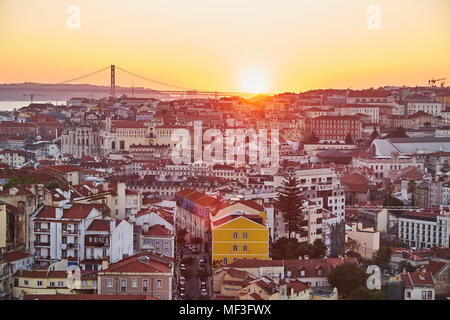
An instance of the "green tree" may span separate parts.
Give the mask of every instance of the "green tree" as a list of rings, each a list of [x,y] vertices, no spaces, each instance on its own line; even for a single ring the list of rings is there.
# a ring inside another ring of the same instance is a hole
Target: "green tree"
[[[191,257],[185,257],[187,258],[183,258],[181,261],[181,263],[186,265],[187,266],[192,266],[190,265],[194,264],[195,260],[195,258]]]
[[[353,263],[344,263],[337,266],[328,274],[328,281],[332,287],[336,287],[341,298],[347,298],[351,296],[352,292],[358,288],[366,285],[366,281],[369,275],[359,268],[357,264]]]
[[[271,255],[273,260],[283,260],[281,259],[290,260],[297,260],[299,257],[299,244],[297,238],[290,238],[282,237],[275,242],[272,246],[272,250]]]
[[[397,127],[396,129],[391,132],[387,135],[386,134],[385,138],[406,138],[409,136],[406,134],[406,130],[402,127]]]
[[[397,198],[393,197],[392,195],[388,195],[383,201],[383,205],[384,207],[395,206],[404,206],[403,202]]]
[[[348,144],[354,144],[353,138],[352,137],[350,133],[347,133],[346,137],[345,138],[345,143]]]
[[[321,258],[325,257],[327,249],[327,247],[323,242],[321,239],[316,239],[312,245],[310,245],[310,251],[309,256],[312,258]]]
[[[363,286],[356,288],[350,295],[349,299],[352,300],[387,300],[387,294],[382,290],[371,290],[364,286]]]
[[[311,246],[308,242],[304,241],[305,242],[300,242],[298,245],[298,256],[303,256],[307,255],[309,256],[310,254],[310,250]]]
[[[386,246],[381,246],[376,252],[374,255],[373,260],[376,265],[386,267],[389,263],[391,256],[392,252],[390,247]]]
[[[283,217],[286,228],[288,232],[288,237],[291,238],[291,235],[294,233],[300,234],[302,236],[306,234],[302,225],[304,220],[304,218],[301,211],[304,198],[305,197],[301,195],[301,191],[299,187],[299,182],[297,178],[294,170],[290,169],[288,171],[284,181],[282,182],[282,186],[277,196],[277,205],[279,210],[283,213]]]

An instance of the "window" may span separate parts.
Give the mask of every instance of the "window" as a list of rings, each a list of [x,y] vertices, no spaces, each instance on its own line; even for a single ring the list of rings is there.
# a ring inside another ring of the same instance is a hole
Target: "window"
[[[156,282],[156,286],[157,288],[161,288],[162,286],[162,280],[157,280]]]
[[[428,299],[431,300],[432,298],[432,291],[428,291]]]
[[[305,271],[303,270],[301,270],[300,274],[302,275],[300,276],[305,276]]]
[[[158,240],[156,243],[156,249],[159,250],[160,248],[160,243]]]
[[[246,252],[248,251],[248,249],[247,245],[243,245],[243,251]]]
[[[243,234],[243,239],[248,239],[248,234],[249,233],[245,232]]]
[[[425,300],[426,298],[427,291],[426,293],[426,291],[422,291],[422,300]]]
[[[82,285],[85,286],[87,285],[87,281],[86,280],[82,280]]]
[[[126,279],[122,279],[121,282],[121,291],[126,291]]]
[[[227,257],[224,257],[223,260],[223,265],[227,265],[228,264],[228,260]]]
[[[239,233],[235,232],[233,234],[233,239],[237,239],[238,238],[238,234]]]
[[[233,245],[233,252],[239,251],[238,250],[238,246],[237,245]]]
[[[51,281],[50,284],[51,287],[55,287],[56,286],[55,282]]]
[[[63,281],[59,281],[58,284],[59,287],[63,287],[64,286],[64,282]]]
[[[109,278],[107,280],[107,286],[108,288],[112,288],[113,286],[113,279]]]
[[[39,280],[37,282],[37,286],[41,287],[42,285],[43,287],[43,281]]]
[[[165,250],[168,250],[169,248],[169,243],[167,242],[165,242]]]
[[[132,281],[132,288],[137,288],[137,281],[138,280],[134,279]]]
[[[146,280],[143,280],[143,290],[145,293],[148,289],[148,280],[144,279]]]
[[[24,280],[24,285],[27,286],[28,286],[29,282],[28,280]]]

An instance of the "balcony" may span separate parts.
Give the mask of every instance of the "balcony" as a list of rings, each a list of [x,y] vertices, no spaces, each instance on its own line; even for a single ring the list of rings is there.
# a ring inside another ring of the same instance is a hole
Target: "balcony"
[[[109,247],[109,243],[105,242],[85,242],[85,246],[88,247],[88,246],[97,247]]]
[[[50,246],[50,242],[34,241],[34,246],[39,246],[39,247],[41,246],[48,247]]]
[[[37,233],[50,233],[50,229],[34,228],[34,232]]]

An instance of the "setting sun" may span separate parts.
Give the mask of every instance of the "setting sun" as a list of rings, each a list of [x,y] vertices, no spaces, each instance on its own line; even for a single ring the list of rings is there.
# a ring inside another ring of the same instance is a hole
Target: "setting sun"
[[[264,71],[257,69],[251,69],[245,71],[241,76],[241,88],[244,92],[255,93],[261,93],[266,92],[268,85],[268,78]]]

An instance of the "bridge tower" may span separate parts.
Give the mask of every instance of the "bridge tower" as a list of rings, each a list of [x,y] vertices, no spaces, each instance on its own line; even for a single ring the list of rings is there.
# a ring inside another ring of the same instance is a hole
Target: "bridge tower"
[[[113,98],[115,98],[115,65],[111,65],[111,93],[110,93]]]

